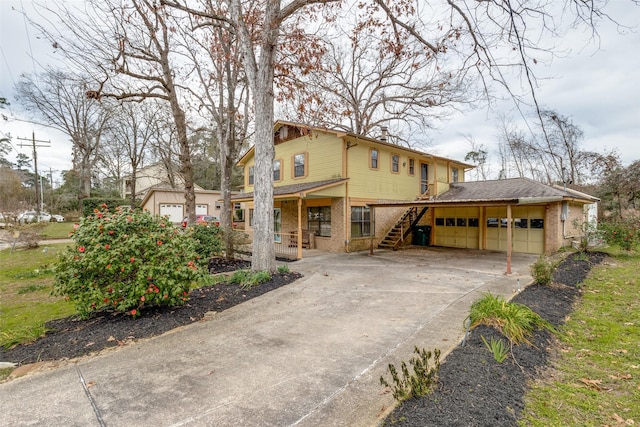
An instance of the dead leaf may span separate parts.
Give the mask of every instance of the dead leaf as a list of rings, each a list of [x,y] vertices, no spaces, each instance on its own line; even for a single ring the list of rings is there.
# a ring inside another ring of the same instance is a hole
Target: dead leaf
[[[600,384],[603,382],[600,380],[594,380],[583,378],[581,378],[580,381],[589,387],[593,388],[599,391],[601,390]]]
[[[623,418],[618,415],[619,414],[614,413],[613,416],[614,420],[619,423],[623,423],[626,421]]]
[[[88,387],[92,387],[94,386],[98,384],[94,381],[89,381],[87,384]]]
[[[109,336],[107,340],[109,342],[115,341],[116,340],[113,336]]]

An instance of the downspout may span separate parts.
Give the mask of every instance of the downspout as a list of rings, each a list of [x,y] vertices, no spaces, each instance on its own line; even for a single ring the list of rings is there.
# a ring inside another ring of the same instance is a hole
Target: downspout
[[[349,216],[350,212],[349,193],[349,179],[345,183],[344,210],[343,216],[344,220],[344,251],[349,254],[350,230],[349,224],[350,226]],[[348,149],[350,148],[349,143],[345,140],[343,140],[343,153],[344,151],[343,160],[343,178],[347,178],[349,176],[348,163]]]
[[[302,259],[302,213],[301,215],[302,209],[302,198],[303,196],[301,192],[297,201],[297,212],[298,216],[297,221],[297,260]]]

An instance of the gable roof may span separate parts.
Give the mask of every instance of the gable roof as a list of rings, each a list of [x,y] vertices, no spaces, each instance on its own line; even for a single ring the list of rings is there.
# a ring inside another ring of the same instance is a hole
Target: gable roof
[[[275,199],[290,197],[304,197],[307,193],[317,191],[336,186],[348,181],[348,178],[337,178],[335,179],[287,185],[275,187],[273,189],[273,195]],[[242,193],[231,197],[231,200],[236,201],[248,201],[252,200],[254,196],[253,191],[248,193]]]
[[[274,133],[284,126],[290,126],[305,130],[305,133],[320,132],[334,134],[337,138],[341,138],[355,140],[361,140],[387,147],[392,149],[406,152],[418,156],[422,156],[434,159],[453,162],[461,166],[466,169],[472,169],[476,166],[459,161],[434,155],[403,146],[394,144],[377,139],[340,130],[312,126],[298,123],[283,121],[279,120],[274,123]],[[237,164],[241,166],[245,163],[248,158],[252,156],[255,149],[255,144],[238,160]]]

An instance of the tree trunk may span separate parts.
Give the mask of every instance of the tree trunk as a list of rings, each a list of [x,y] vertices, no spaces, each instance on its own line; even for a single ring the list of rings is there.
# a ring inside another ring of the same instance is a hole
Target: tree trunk
[[[228,126],[232,129],[224,129],[222,126],[218,126],[217,135],[219,145],[220,163],[222,167],[220,185],[223,202],[221,213],[221,225],[223,228],[223,234],[225,250],[225,255],[226,259],[232,259],[234,255],[233,225],[233,213],[231,199],[231,177],[234,161],[231,155],[231,144],[236,143],[232,140],[232,130],[233,122]]]

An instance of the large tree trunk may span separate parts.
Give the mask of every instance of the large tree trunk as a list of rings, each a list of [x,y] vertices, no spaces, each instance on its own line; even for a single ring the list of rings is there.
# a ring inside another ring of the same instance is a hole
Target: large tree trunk
[[[229,128],[225,129],[219,125],[217,133],[220,157],[220,163],[222,167],[220,185],[223,202],[220,219],[223,229],[225,252],[226,259],[232,259],[234,255],[233,225],[233,213],[231,199],[231,175],[234,163],[234,159],[231,154],[232,150],[230,145],[236,142],[231,140],[232,136],[233,122],[230,123]]]

